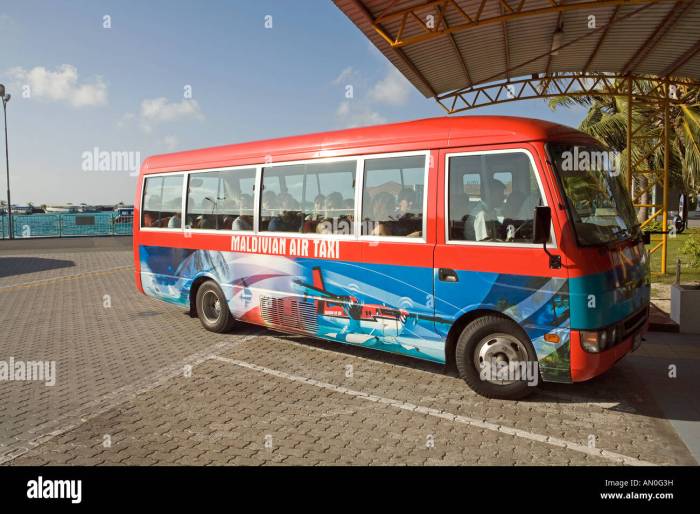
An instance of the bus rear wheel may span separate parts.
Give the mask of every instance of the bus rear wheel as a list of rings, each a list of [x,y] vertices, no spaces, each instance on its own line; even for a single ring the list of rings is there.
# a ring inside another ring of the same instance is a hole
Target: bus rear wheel
[[[529,339],[520,326],[505,318],[493,315],[486,315],[471,322],[463,330],[458,340],[455,351],[455,358],[460,377],[477,393],[488,398],[514,400],[522,399],[532,393],[539,382],[539,374],[536,355]]]
[[[229,331],[233,327],[234,319],[229,309],[223,292],[219,286],[213,281],[207,281],[201,285],[197,291],[196,298],[196,311],[201,323],[205,329],[213,332],[220,333]]]

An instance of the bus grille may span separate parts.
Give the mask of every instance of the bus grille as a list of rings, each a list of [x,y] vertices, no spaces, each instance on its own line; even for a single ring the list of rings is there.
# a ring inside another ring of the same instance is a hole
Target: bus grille
[[[627,338],[638,330],[646,321],[649,315],[649,311],[648,308],[644,308],[626,319],[623,323],[623,338]]]
[[[289,297],[285,298],[260,297],[260,312],[263,319],[268,324],[292,329],[305,332],[315,333],[317,328],[316,305],[312,302],[303,302]]]

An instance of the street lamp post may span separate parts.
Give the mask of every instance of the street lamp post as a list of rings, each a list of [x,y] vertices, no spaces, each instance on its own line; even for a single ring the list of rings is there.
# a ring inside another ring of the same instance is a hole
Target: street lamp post
[[[9,151],[8,146],[7,123],[6,105],[11,100],[11,94],[6,94],[4,85],[0,84],[0,99],[2,100],[4,117],[4,123],[6,158],[7,197],[7,204],[8,222],[9,238],[12,239],[14,238],[13,230],[11,202],[9,174]]]

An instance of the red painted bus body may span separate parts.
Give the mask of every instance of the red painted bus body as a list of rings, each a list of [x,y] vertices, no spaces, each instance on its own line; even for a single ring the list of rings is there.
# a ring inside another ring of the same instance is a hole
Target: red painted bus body
[[[477,116],[428,119],[216,147],[149,157],[142,166],[135,198],[134,247],[135,280],[139,291],[197,312],[197,291],[206,280],[216,282],[233,318],[288,332],[305,334],[446,363],[465,358],[460,343],[471,351],[466,361],[484,357],[503,361],[504,352],[489,352],[487,345],[529,353],[544,381],[578,382],[600,375],[638,344],[647,324],[649,296],[648,266],[644,246],[633,227],[623,227],[629,201],[602,171],[575,176],[564,169],[571,148],[598,149],[596,141],[570,128],[543,121],[509,117]],[[309,219],[323,219],[322,210],[313,210],[307,189],[313,186],[327,203],[335,177],[348,177],[344,215],[327,217],[353,227],[353,233],[304,233]],[[504,213],[517,196],[527,196],[536,205],[548,206],[551,213],[551,237],[546,249],[562,263],[553,267],[545,249],[526,240],[534,222],[523,200],[516,220],[499,215],[481,225],[484,211]],[[461,343],[460,336],[472,323],[497,317],[515,326],[502,341]],[[260,197],[276,187],[277,199],[295,197],[296,209],[269,208]],[[277,212],[294,214],[299,230],[271,230]],[[411,219],[417,229],[411,235],[382,237],[382,230],[395,231],[399,219]],[[231,223],[236,207],[253,218],[247,230],[236,231]],[[247,212],[243,209],[243,181],[234,177],[240,170],[255,205]],[[383,223],[379,198],[396,207]],[[615,198],[612,206],[601,202],[601,191]],[[472,234],[472,224],[475,232],[499,235],[480,239]],[[493,190],[501,189],[506,199],[499,203]],[[164,207],[166,195],[172,196],[170,211]],[[399,201],[411,207],[400,215]],[[230,210],[221,206],[230,200]]]

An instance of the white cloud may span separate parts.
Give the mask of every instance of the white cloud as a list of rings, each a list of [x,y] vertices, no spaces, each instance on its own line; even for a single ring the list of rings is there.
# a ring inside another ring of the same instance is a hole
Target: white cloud
[[[386,119],[381,115],[366,104],[359,102],[345,100],[339,105],[336,111],[336,115],[344,127],[354,127],[386,123]]]
[[[178,147],[179,143],[179,139],[176,136],[172,135],[167,135],[169,136],[165,136],[161,142],[163,146],[164,146],[170,151],[171,151]]]
[[[64,63],[54,71],[38,66],[28,70],[21,67],[16,67],[9,70],[8,74],[22,90],[28,85],[30,98],[36,98],[48,101],[65,102],[75,107],[79,107],[103,105],[107,103],[107,87],[101,77],[97,77],[91,82],[80,83],[77,67]]]
[[[127,126],[130,122],[136,118],[135,114],[133,113],[127,112],[118,120],[117,125],[118,128],[123,128]]]
[[[409,99],[412,86],[398,70],[392,67],[388,72],[386,76],[374,85],[370,91],[369,96],[373,101],[394,106],[400,106],[405,104]]]
[[[351,80],[356,73],[351,66],[350,66],[341,71],[341,72],[331,83],[335,85],[345,84]]]
[[[382,107],[398,107],[406,104],[410,97],[411,85],[394,67],[389,68],[385,76],[374,84],[368,84],[351,66],[343,70],[333,82],[336,86],[351,80],[361,89],[369,92],[362,97],[356,94],[357,88],[353,88],[353,97],[343,99],[336,110],[336,117],[344,127],[352,127],[384,123],[388,120],[380,112]]]
[[[152,130],[153,125],[187,119],[193,119],[200,120],[204,119],[197,101],[192,99],[184,99],[179,102],[171,102],[162,97],[151,99],[146,99],[141,102],[140,117],[142,124],[142,128],[148,132]]]
[[[170,102],[164,97],[143,100],[141,104],[141,116],[144,120],[156,123],[163,122],[168,122],[183,118],[190,118],[203,119],[197,100],[192,100],[184,99],[180,102]]]

